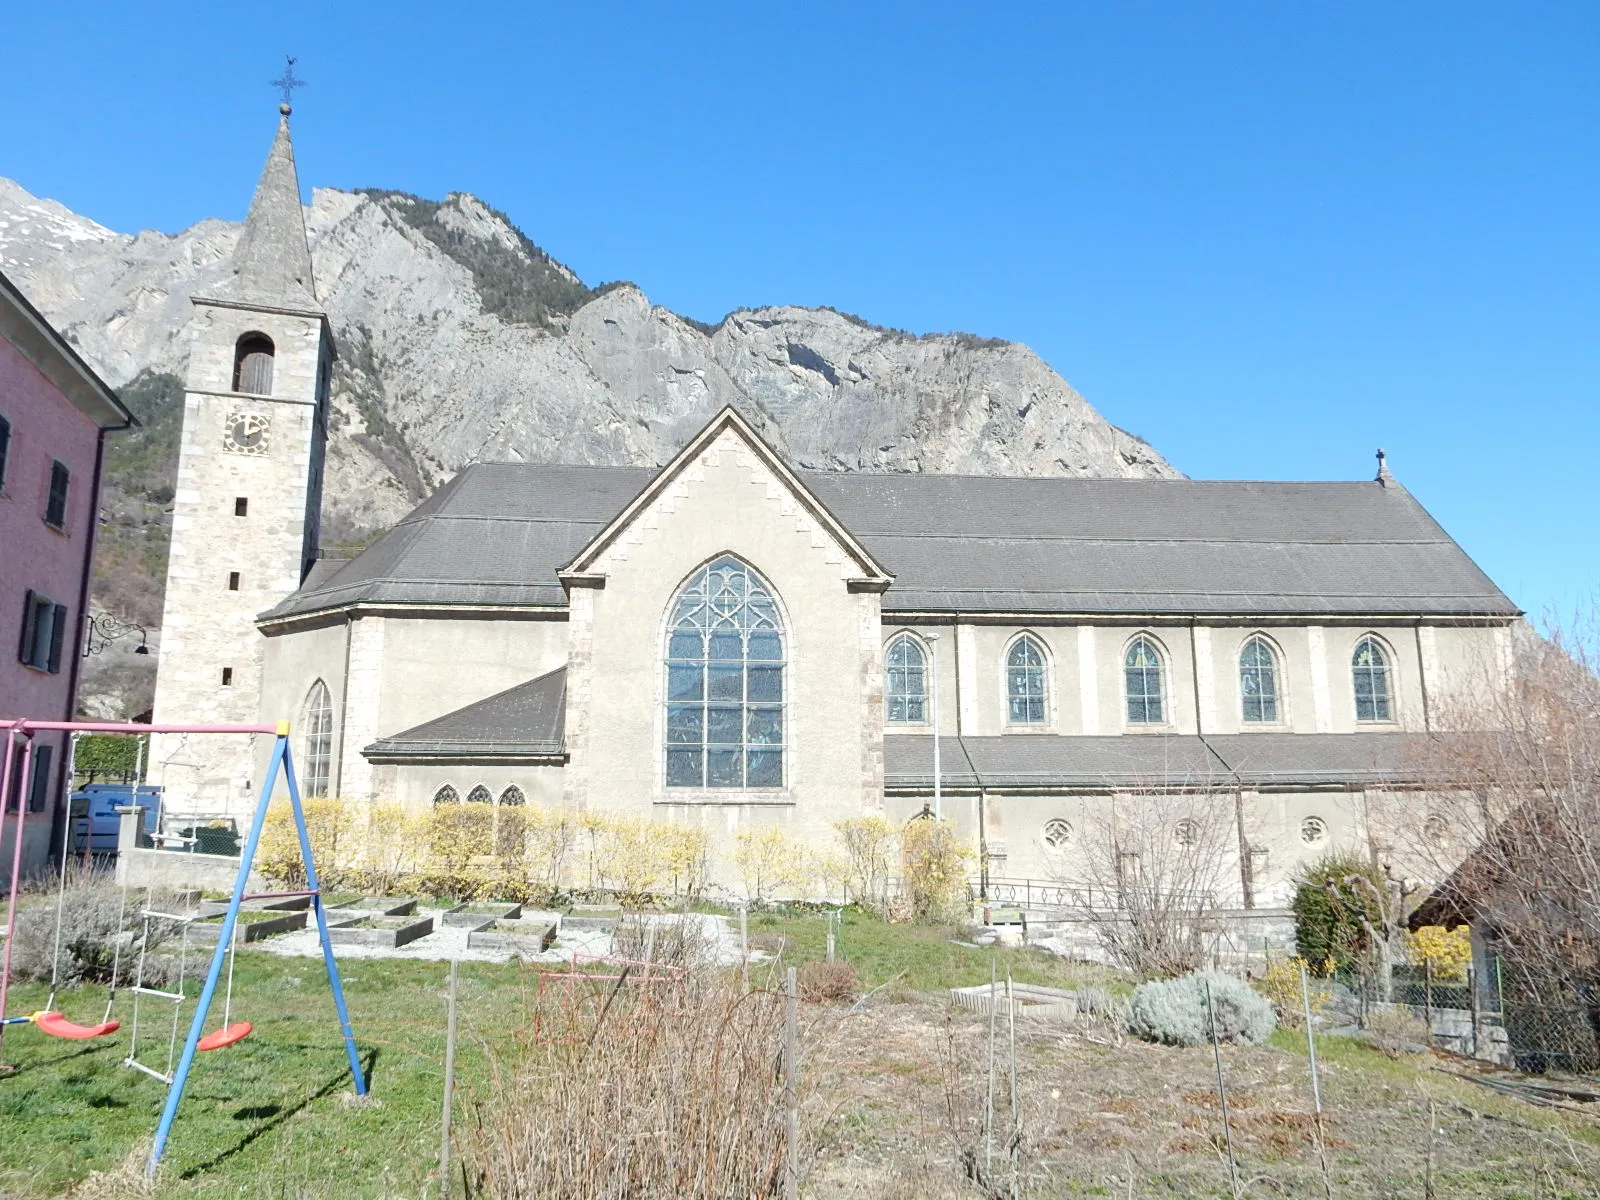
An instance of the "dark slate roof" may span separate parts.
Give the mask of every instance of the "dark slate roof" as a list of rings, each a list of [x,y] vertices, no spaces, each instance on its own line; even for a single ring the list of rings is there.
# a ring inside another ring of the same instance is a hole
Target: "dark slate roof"
[[[485,756],[524,758],[560,756],[563,752],[566,672],[564,667],[413,728],[363,747],[362,754],[370,758],[468,758]]]
[[[940,737],[940,782],[946,787],[1062,788],[1217,787],[1241,785],[1255,787],[1401,783],[1417,781],[1420,760],[1413,736],[1395,733],[1315,734],[1265,733],[1233,735],[1143,735],[1097,736],[1022,735]],[[932,786],[932,744],[929,735],[889,735],[884,738],[886,787],[923,788]]]
[[[929,611],[1048,613],[1514,615],[1516,608],[1404,488],[1372,482],[1299,483],[984,477],[939,475],[801,472],[807,486],[896,578],[882,600],[885,613]],[[357,602],[452,605],[565,605],[556,572],[648,483],[652,469],[507,464],[470,465],[372,547],[335,574],[294,594],[267,615],[284,616]]]

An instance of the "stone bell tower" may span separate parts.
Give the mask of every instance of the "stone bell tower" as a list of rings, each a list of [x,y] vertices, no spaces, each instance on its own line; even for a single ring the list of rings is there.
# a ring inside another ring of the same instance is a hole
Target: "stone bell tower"
[[[233,257],[231,274],[204,296],[196,294],[154,709],[155,723],[257,724],[264,648],[254,617],[296,591],[315,557],[318,542],[327,401],[334,350],[326,315],[316,298],[286,105]],[[253,762],[242,737],[158,735],[150,748],[150,778],[164,786],[168,814],[237,815],[251,811]]]

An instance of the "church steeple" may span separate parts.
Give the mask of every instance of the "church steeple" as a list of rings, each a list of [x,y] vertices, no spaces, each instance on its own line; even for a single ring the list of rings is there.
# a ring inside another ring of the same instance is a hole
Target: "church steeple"
[[[233,275],[219,288],[219,298],[277,308],[322,312],[316,296],[289,125],[289,105],[280,106],[281,120],[233,256]]]

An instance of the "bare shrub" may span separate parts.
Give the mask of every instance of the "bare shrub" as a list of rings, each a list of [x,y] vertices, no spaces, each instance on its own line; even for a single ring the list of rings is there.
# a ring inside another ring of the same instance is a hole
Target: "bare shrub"
[[[769,992],[745,993],[736,977],[700,972],[668,985],[588,985],[583,1006],[566,1009],[575,1039],[544,1044],[526,1040],[514,1061],[499,1060],[490,1096],[475,1106],[469,1126],[468,1168],[475,1195],[545,1200],[605,1196],[755,1197],[778,1191],[786,1148],[783,1090],[777,1069],[783,1032],[784,998]]]
[[[1198,969],[1205,961],[1206,939],[1230,859],[1236,852],[1230,798],[1215,792],[1165,793],[1153,791],[1117,794],[1111,798],[1109,814],[1086,833],[1077,863],[1079,906],[1113,963],[1143,976],[1172,976]]]
[[[1400,1006],[1374,1007],[1367,1015],[1365,1026],[1370,1042],[1388,1057],[1397,1059],[1407,1054],[1424,1052],[1431,1042],[1431,1030],[1425,1021]]]
[[[69,874],[61,906],[58,983],[65,986],[87,983],[111,983],[115,963],[118,984],[131,984],[146,926],[139,913],[145,897],[139,892],[131,893],[124,910],[122,891],[107,875],[76,871]],[[57,896],[54,889],[18,910],[11,968],[17,979],[50,981],[57,953],[56,921]],[[152,920],[148,926],[149,953],[145,966],[145,982],[159,984],[177,975],[176,951],[182,928],[175,922]],[[148,901],[153,907],[172,906],[159,892]]]
[[[637,914],[624,914],[617,923],[613,935],[613,947],[616,954],[623,958],[665,967],[686,968],[704,966],[712,960],[713,948],[706,922],[711,919],[692,913],[647,917]]]
[[[847,962],[809,961],[800,966],[797,975],[798,997],[809,1003],[820,1003],[838,1001],[853,1001],[860,995],[861,982],[855,968]]]

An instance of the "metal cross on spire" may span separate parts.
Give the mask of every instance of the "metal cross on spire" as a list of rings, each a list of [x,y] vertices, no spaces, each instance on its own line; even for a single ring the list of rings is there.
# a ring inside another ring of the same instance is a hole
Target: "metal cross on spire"
[[[282,99],[280,110],[285,116],[290,115],[293,89],[304,86],[306,81],[296,78],[293,69],[297,58],[286,56],[286,67],[282,76],[270,82],[272,86],[281,89]]]

